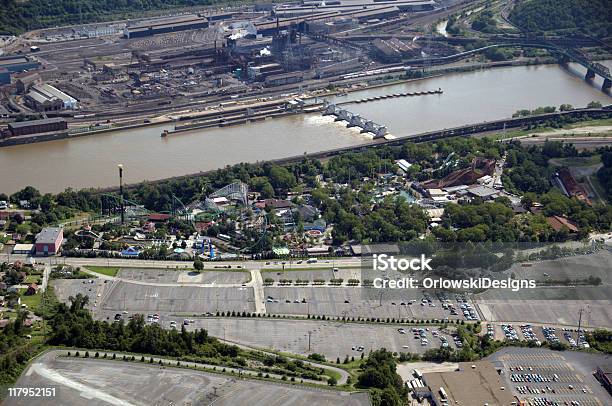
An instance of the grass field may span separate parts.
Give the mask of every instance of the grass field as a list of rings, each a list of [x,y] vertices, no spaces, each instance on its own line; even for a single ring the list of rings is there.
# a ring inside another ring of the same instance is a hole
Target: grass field
[[[28,309],[35,312],[36,308],[40,305],[42,295],[40,294],[42,293],[37,293],[34,295],[25,295],[25,293],[26,289],[21,289],[20,292],[21,304],[23,304],[27,305]]]
[[[596,165],[601,162],[601,155],[597,154],[589,157],[579,157],[557,158],[551,159],[550,162],[551,164],[559,166],[563,166],[582,167]]]
[[[118,267],[93,266],[87,266],[86,269],[90,270],[90,271],[109,276],[116,276],[120,268]]]
[[[571,129],[587,127],[604,126],[608,126],[612,125],[612,119],[604,119],[600,120],[589,120],[565,125],[560,128],[542,127],[529,130],[508,130],[504,132],[500,132],[495,134],[487,134],[483,136],[497,140],[500,140],[517,137],[525,136],[531,134],[537,134],[551,132],[561,129]],[[606,135],[604,133],[597,135]]]

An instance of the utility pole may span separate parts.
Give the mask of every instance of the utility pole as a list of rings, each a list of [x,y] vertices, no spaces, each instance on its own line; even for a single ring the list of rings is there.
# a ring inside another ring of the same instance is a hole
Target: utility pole
[[[579,313],[578,329],[577,331],[576,344],[578,345],[580,341],[581,329],[582,320],[582,316],[584,309],[585,308],[581,307]]]
[[[308,352],[312,351],[311,350],[311,337],[312,331],[308,331]]]
[[[123,185],[123,180],[122,182],[123,176],[123,166],[122,164],[118,164],[119,174],[120,194],[121,201],[120,205],[121,213],[121,224],[123,225],[125,220],[124,213],[124,206]]]
[[[583,308],[581,307],[579,311],[579,317],[577,333],[576,340],[576,345],[578,345],[579,341],[581,326],[581,322],[582,318]]]

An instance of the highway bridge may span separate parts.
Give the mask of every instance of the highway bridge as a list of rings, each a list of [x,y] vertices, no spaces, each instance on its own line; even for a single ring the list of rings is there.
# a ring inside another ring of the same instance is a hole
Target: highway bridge
[[[460,60],[494,47],[512,47],[545,49],[559,56],[562,63],[575,62],[587,69],[585,80],[592,80],[597,75],[604,79],[602,90],[609,91],[612,86],[612,76],[608,67],[592,60],[580,51],[577,47],[590,46],[601,46],[609,48],[607,44],[595,38],[589,37],[535,37],[511,35],[497,35],[489,38],[490,44],[476,49],[442,57],[412,59],[403,61],[402,65],[413,65],[417,66],[446,64]],[[330,42],[333,38],[338,43],[344,45],[354,43],[353,47],[358,47],[363,50],[368,49],[362,42],[376,39],[393,38],[419,42],[428,41],[446,42],[455,45],[465,45],[482,40],[477,38],[461,37],[415,37],[411,35],[382,34],[374,35],[352,34],[340,39],[332,35],[319,37]]]
[[[612,77],[609,68],[597,62],[592,61],[585,55],[577,49],[569,48],[557,48],[556,52],[560,53],[563,58],[562,62],[567,63],[571,61],[578,63],[587,69],[585,77],[586,80],[591,80],[595,78],[595,75],[601,76],[604,80],[602,87],[603,91],[609,90],[612,86]]]
[[[404,61],[402,64],[411,66],[434,65],[439,65],[454,62],[468,57],[474,54],[479,53],[491,48],[500,47],[534,48],[545,49],[558,56],[563,64],[574,62],[579,64],[588,70],[585,76],[585,80],[591,80],[597,75],[603,78],[602,90],[608,92],[612,86],[612,77],[609,68],[597,62],[591,60],[585,55],[575,48],[559,46],[555,44],[539,40],[524,39],[491,44],[483,47],[443,57],[425,58],[421,58]]]

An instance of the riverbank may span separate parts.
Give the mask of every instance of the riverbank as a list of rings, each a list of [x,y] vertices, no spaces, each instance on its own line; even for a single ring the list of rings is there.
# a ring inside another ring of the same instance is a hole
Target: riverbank
[[[280,159],[348,147],[367,147],[373,144],[371,137],[366,137],[357,130],[317,113],[292,115],[233,127],[186,131],[167,137],[160,137],[162,131],[174,129],[174,122],[169,122],[92,136],[0,148],[0,173],[9,174],[0,180],[0,191],[11,194],[29,184],[44,192],[58,193],[68,187],[75,189],[105,187],[117,184],[116,164],[124,164],[124,183],[134,183],[208,171],[243,162],[252,163]],[[600,91],[596,84],[587,83],[579,66],[571,65],[569,69],[553,65],[507,67],[452,74],[365,89],[358,88],[342,97],[326,96],[333,103],[397,93],[408,93],[443,88],[444,94],[421,97],[394,98],[347,106],[351,112],[386,127],[392,136],[402,137],[507,118],[518,110],[567,104],[579,107],[596,100],[606,106],[612,99]]]
[[[334,149],[315,153],[299,155],[284,158],[267,160],[264,162],[280,165],[301,162],[304,158],[319,160],[324,160],[343,153],[361,151],[370,147],[376,148],[386,146],[397,146],[409,141],[416,143],[429,142],[441,138],[487,134],[507,128],[515,128],[527,125],[534,125],[547,122],[560,117],[578,117],[589,113],[592,117],[597,116],[604,117],[603,122],[608,123],[612,114],[612,110],[606,109],[581,109],[572,111],[561,112],[518,118],[471,124],[469,125],[390,139],[381,139],[375,140],[368,144]],[[159,184],[171,181],[211,175],[218,170],[217,169],[189,174],[171,177],[146,182],[150,184]],[[125,189],[136,189],[141,182],[124,185]],[[118,191],[118,187],[99,188],[100,191],[110,192]],[[588,121],[592,123],[593,119]],[[609,142],[612,143],[612,137]]]
[[[348,94],[368,90],[373,90],[396,85],[407,84],[441,77],[455,73],[461,73],[514,66],[531,66],[553,64],[554,60],[545,60],[537,62],[524,61],[509,61],[482,63],[465,66],[450,66],[439,69],[435,68],[430,73],[418,78],[403,78],[406,73],[382,74],[369,77],[342,81],[335,84],[336,89],[323,95],[314,94],[308,95],[302,98],[308,103],[312,103],[321,98],[337,97]],[[258,107],[265,103],[257,101],[240,105],[233,108],[220,108],[203,111],[194,110],[186,114],[172,114],[178,109],[183,109],[182,105],[159,116],[155,116],[142,120],[137,123],[130,123],[98,129],[94,128],[88,131],[65,131],[5,138],[0,140],[0,148],[10,146],[29,144],[118,132],[126,130],[160,126],[182,121],[204,119],[207,115],[224,114],[230,114],[237,110]],[[247,117],[243,120],[235,120],[225,123],[219,121],[218,125],[195,127],[193,129],[200,129],[223,127],[245,124],[251,122]],[[291,114],[296,114],[295,110],[284,114],[273,114],[260,116],[251,121],[258,121],[281,117]],[[276,105],[288,102],[292,98],[284,98],[268,103]],[[366,85],[356,86],[366,81]],[[343,104],[350,103],[344,101],[339,103]],[[160,129],[159,135],[164,131]]]

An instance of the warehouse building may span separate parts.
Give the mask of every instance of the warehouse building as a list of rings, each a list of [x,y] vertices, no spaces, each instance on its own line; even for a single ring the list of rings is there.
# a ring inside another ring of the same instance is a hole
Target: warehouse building
[[[25,97],[26,105],[31,108],[37,111],[51,111],[65,109],[76,109],[78,103],[76,99],[56,88],[48,84],[42,84],[38,85],[34,85],[26,95]]]
[[[40,63],[34,59],[26,56],[10,56],[8,57],[0,57],[0,69],[3,68],[7,69],[10,72],[18,72],[26,70],[36,69],[40,67]]]
[[[7,85],[11,83],[11,73],[5,68],[0,68],[0,85]]]
[[[199,15],[193,14],[189,15],[169,18],[157,19],[129,27],[124,30],[124,36],[127,38],[132,38],[143,37],[166,33],[197,29],[207,28],[210,25],[208,19]]]
[[[392,63],[399,62],[404,58],[413,57],[419,53],[419,47],[410,42],[405,42],[396,38],[392,38],[387,40],[379,39],[372,41],[372,46],[371,53],[373,58],[386,63]]]
[[[63,240],[63,229],[60,227],[48,227],[43,229],[36,237],[35,244],[35,248],[36,256],[45,256],[56,255],[59,251],[61,247]]]
[[[435,2],[432,0],[333,0],[327,1],[313,0],[315,1],[305,0],[301,5],[291,4],[281,5],[275,8],[274,12],[275,16],[283,18],[292,17],[304,17],[317,12],[333,12],[346,13],[356,11],[371,10],[377,8],[396,7],[396,10],[388,11],[391,16],[400,12],[410,12],[429,11],[435,9]],[[368,18],[376,18],[371,16]]]
[[[499,375],[493,364],[487,361],[483,361],[475,363],[460,363],[457,370],[449,372],[435,372],[423,374],[423,380],[429,392],[430,403],[436,406],[455,405],[511,405],[515,400],[511,393],[503,385]]]
[[[297,83],[303,81],[304,76],[303,72],[292,72],[288,73],[284,73],[271,75],[265,78],[265,86],[277,86],[281,85]]]
[[[62,118],[49,118],[47,119],[35,120],[9,123],[8,126],[10,136],[16,136],[50,132],[65,130],[67,129],[67,121]]]
[[[16,90],[18,94],[25,94],[34,85],[40,83],[41,79],[39,73],[35,71],[29,71],[27,72],[19,72],[12,75],[13,82],[15,83]]]
[[[281,74],[283,71],[282,67],[277,63],[271,63],[267,64],[253,66],[248,66],[247,71],[247,75],[250,80],[256,81],[260,81],[265,80],[265,78],[272,75]]]

